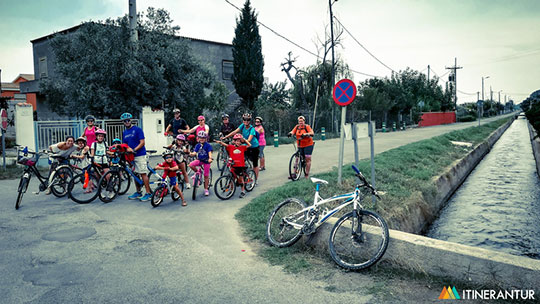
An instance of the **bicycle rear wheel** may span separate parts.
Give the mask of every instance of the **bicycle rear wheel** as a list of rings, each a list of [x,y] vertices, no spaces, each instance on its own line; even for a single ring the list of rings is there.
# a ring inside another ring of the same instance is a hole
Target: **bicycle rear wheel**
[[[291,156],[289,164],[289,176],[291,180],[296,181],[299,179],[302,172],[302,169],[300,155],[299,153],[295,153]]]
[[[247,169],[245,176],[244,175],[245,190],[249,192],[253,190],[255,186],[256,180],[256,175],[254,170],[250,169],[248,171]]]
[[[217,167],[219,171],[223,171],[225,169],[227,160],[227,156],[228,156],[226,151],[223,147],[219,150],[217,158]]]
[[[70,199],[77,203],[82,204],[86,204],[91,202],[97,198],[98,194],[98,185],[99,181],[94,173],[90,172],[85,172],[75,175],[70,181],[68,187],[68,195]]]
[[[236,188],[236,187],[234,179],[231,175],[226,175],[217,179],[214,189],[215,194],[222,200],[226,200],[230,198],[234,195]]]
[[[29,182],[30,178],[27,176],[27,173],[24,173],[20,180],[20,182],[18,188],[18,194],[16,202],[15,209],[18,210],[22,201],[22,198],[27,189]]]
[[[57,197],[61,197],[65,196],[68,192],[68,186],[73,174],[72,170],[68,166],[62,167],[57,169],[54,174],[51,180],[51,184],[49,186],[52,193],[54,195]]]
[[[365,269],[375,264],[383,255],[387,249],[389,238],[389,234],[387,225],[383,218],[376,213],[367,210],[351,211],[339,219],[335,224],[330,234],[329,243],[330,254],[333,260],[341,267],[352,270],[358,270]]]
[[[301,212],[306,207],[306,203],[299,199],[293,198],[289,198],[279,204],[270,214],[267,224],[267,228],[266,230],[268,239],[271,244],[278,247],[287,247],[292,245],[299,240],[302,234],[302,228],[307,216],[307,211]]]
[[[110,171],[101,177],[99,183],[98,192],[98,196],[101,201],[105,203],[108,203],[115,199],[119,192],[120,188],[121,181],[118,172]]]

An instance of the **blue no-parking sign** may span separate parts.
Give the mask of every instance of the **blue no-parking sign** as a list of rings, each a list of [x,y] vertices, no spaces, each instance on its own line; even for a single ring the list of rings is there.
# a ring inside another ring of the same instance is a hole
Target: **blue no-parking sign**
[[[341,79],[335,86],[333,90],[333,98],[336,104],[340,106],[346,106],[350,104],[355,99],[357,91],[356,86],[352,80],[346,79]]]

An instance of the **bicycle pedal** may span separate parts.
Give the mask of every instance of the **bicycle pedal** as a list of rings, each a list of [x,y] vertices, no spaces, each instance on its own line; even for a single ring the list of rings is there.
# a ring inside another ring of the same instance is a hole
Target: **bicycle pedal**
[[[35,192],[31,192],[36,195],[36,196],[40,194],[40,192],[38,191],[33,191]]]

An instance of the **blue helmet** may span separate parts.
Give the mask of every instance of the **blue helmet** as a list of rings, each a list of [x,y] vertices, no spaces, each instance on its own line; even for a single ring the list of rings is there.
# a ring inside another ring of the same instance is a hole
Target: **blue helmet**
[[[128,113],[123,113],[120,117],[121,121],[122,120],[132,119],[133,118],[132,114]]]
[[[112,140],[112,144],[117,144],[115,143],[121,144],[122,142],[119,138],[115,138]]]

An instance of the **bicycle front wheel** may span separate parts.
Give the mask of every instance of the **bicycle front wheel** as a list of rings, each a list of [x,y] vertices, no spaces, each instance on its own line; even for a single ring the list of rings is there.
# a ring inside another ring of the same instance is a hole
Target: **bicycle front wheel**
[[[120,187],[118,194],[119,195],[123,195],[129,190],[131,183],[131,177],[129,173],[123,168],[118,171],[120,178],[121,182]]]
[[[98,184],[99,182],[95,174],[91,172],[86,172],[75,175],[70,181],[68,187],[68,196],[75,202],[81,204],[86,204],[91,202],[97,198],[98,192]]]
[[[22,198],[27,189],[29,182],[29,177],[25,176],[27,174],[25,173],[21,178],[18,189],[18,194],[16,202],[15,209],[18,210],[22,201]]]
[[[217,160],[217,166],[219,171],[223,171],[225,169],[227,160],[227,153],[225,149],[221,148],[218,153]]]
[[[161,185],[156,188],[152,195],[151,201],[151,205],[154,207],[156,207],[160,205],[163,201],[164,196],[168,195],[167,194],[167,189],[165,185]]]
[[[230,198],[234,195],[236,188],[236,187],[234,179],[231,175],[226,175],[217,179],[214,189],[215,194],[222,200],[226,200]]]
[[[306,207],[306,203],[300,199],[290,198],[278,204],[270,214],[267,224],[267,238],[272,245],[279,247],[287,247],[292,245],[297,241],[298,241],[302,234],[302,228],[307,216],[307,211],[301,211]]]
[[[291,156],[289,164],[289,176],[291,180],[296,181],[299,179],[302,171],[301,161],[299,153],[296,153]]]
[[[192,200],[196,200],[196,196],[197,188],[198,188],[201,181],[200,180],[200,174],[195,174],[194,181],[192,188]]]
[[[119,192],[121,185],[121,180],[118,172],[109,171],[100,178],[98,189],[98,196],[101,201],[105,203],[108,203],[115,199]]]
[[[335,224],[330,234],[329,243],[330,254],[333,260],[341,267],[352,270],[358,270],[365,269],[375,264],[383,255],[387,248],[389,240],[389,234],[387,225],[383,218],[376,213],[366,210],[361,210],[348,213],[339,219]]]
[[[71,169],[68,167],[62,167],[56,170],[51,181],[50,189],[53,195],[57,197],[61,197],[65,196],[68,192],[68,186],[73,174]]]

